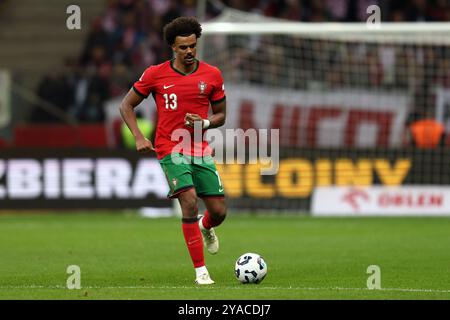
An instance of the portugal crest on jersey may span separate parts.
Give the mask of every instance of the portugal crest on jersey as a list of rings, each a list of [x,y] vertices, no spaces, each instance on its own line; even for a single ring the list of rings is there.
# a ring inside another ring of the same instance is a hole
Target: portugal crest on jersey
[[[198,87],[200,91],[200,94],[204,94],[207,87],[207,84],[205,82],[201,81],[198,83]]]

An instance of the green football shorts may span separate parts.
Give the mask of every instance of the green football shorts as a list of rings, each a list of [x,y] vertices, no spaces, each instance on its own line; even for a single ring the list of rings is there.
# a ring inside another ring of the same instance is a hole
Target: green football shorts
[[[213,159],[211,156],[197,157],[185,155],[179,153],[175,153],[166,156],[159,161],[164,172],[170,188],[170,190],[167,196],[170,198],[176,198],[183,191],[193,187],[195,188],[196,192],[199,197],[216,196],[224,196],[224,190],[217,170]]]

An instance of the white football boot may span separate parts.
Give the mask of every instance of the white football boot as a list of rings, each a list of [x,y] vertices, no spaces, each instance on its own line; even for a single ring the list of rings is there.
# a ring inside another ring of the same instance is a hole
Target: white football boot
[[[202,233],[203,241],[204,239],[204,244],[210,254],[216,254],[219,250],[219,242],[218,238],[215,233],[214,228],[208,229],[204,227],[202,222],[203,216],[199,219],[199,226]]]
[[[196,275],[196,281],[195,279],[196,284],[203,285],[208,285],[216,283],[211,279],[208,271],[206,267],[207,266],[202,266],[195,269]]]

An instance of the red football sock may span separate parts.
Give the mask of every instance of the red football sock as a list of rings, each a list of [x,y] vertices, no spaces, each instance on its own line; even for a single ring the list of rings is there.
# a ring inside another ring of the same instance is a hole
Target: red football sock
[[[193,223],[182,223],[182,228],[186,244],[195,268],[197,268],[205,265],[204,259],[203,242],[201,232],[199,226],[197,222]]]
[[[212,219],[210,214],[209,214],[208,210],[206,210],[203,217],[202,222],[203,226],[207,229],[220,225],[223,221],[223,219],[218,220],[214,220]]]

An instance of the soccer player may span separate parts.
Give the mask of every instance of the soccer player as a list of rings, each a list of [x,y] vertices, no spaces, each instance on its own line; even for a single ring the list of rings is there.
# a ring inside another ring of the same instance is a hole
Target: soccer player
[[[143,153],[155,150],[170,187],[169,198],[178,198],[182,212],[182,229],[187,247],[195,269],[197,284],[206,285],[214,283],[205,265],[203,248],[204,244],[211,254],[218,253],[219,243],[213,227],[220,225],[226,217],[226,207],[223,187],[211,154],[211,149],[203,137],[197,144],[194,138],[194,126],[200,129],[202,138],[206,129],[219,127],[224,124],[226,115],[226,100],[222,75],[219,69],[196,59],[196,46],[202,30],[198,21],[191,17],[180,17],[165,25],[163,31],[165,40],[174,52],[174,59],[146,69],[139,80],[133,86],[124,98],[120,107],[120,113],[135,138],[137,151]],[[156,103],[158,120],[154,145],[144,137],[137,126],[134,109],[151,93]],[[185,130],[189,141],[183,144],[183,149],[179,148],[180,143],[174,133]],[[203,200],[207,209],[203,216],[198,216],[197,196]],[[208,119],[209,107],[213,112]]]

